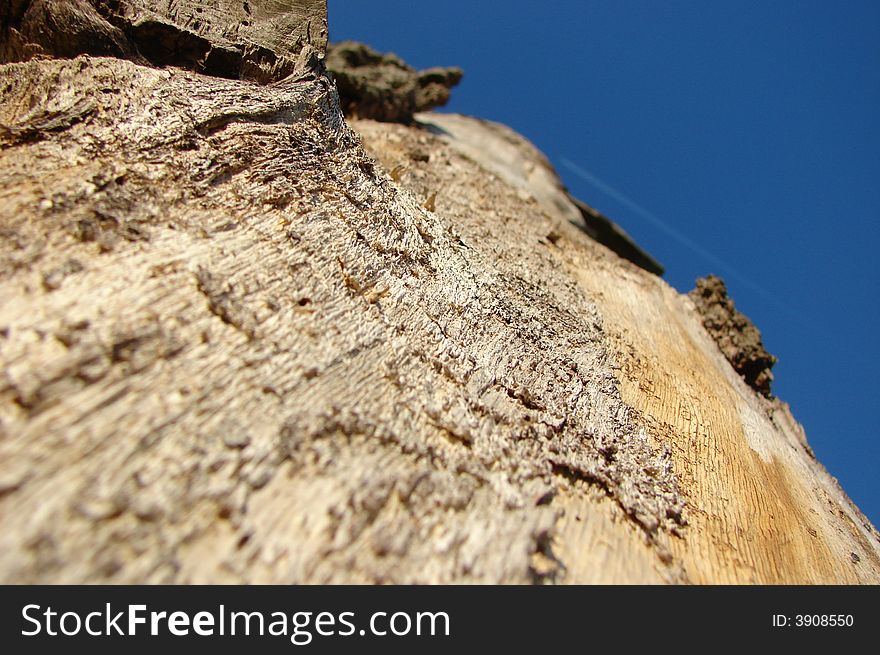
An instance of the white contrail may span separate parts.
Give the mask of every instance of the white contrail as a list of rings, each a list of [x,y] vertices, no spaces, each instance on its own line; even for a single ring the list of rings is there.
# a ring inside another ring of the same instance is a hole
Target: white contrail
[[[752,290],[802,323],[809,323],[805,317],[782,301],[769,291],[753,281],[678,230],[619,191],[568,159],[563,157],[560,161],[567,168],[575,174],[644,219],[693,252]]]

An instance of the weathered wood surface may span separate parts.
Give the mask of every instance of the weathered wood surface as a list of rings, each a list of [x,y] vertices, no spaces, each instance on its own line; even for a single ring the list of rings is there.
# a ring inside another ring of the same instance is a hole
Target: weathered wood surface
[[[484,168],[434,129],[356,121],[363,142],[342,121],[335,92],[320,72],[267,86],[112,58],[77,57],[0,66],[0,522],[0,581],[23,582],[879,582],[878,534],[806,450],[801,431],[782,404],[756,396],[733,371],[703,329],[689,299],[596,243],[521,187]],[[525,146],[516,150],[529,167],[545,165]]]
[[[633,409],[634,430],[645,430],[655,449],[667,449],[684,503],[686,526],[644,543],[627,532],[623,517],[575,485],[564,488],[553,504],[560,510],[553,547],[571,582],[640,582],[676,579],[699,583],[777,583],[878,582],[880,571],[877,531],[814,458],[802,429],[782,401],[761,397],[738,376],[705,330],[690,298],[677,293],[661,279],[624,261],[570,225],[561,187],[545,179],[545,159],[528,144],[517,144],[519,154],[505,172],[503,161],[472,147],[498,138],[497,127],[471,118],[419,115],[426,131],[362,121],[354,125],[364,136],[367,148],[388,168],[404,166],[399,180],[422,198],[436,193],[437,212],[452,217],[467,243],[479,243],[502,258],[527,259],[530,267],[551,269],[594,303],[601,321],[601,348],[606,349],[624,405]],[[493,192],[479,193],[487,178],[476,173],[462,176],[447,163],[448,151],[441,150],[424,163],[418,152],[434,152],[438,141],[448,143],[452,134],[466,139],[483,129],[484,133],[472,143],[452,143],[450,149],[483,166],[510,185],[508,195],[524,205],[509,217],[500,210]],[[542,262],[513,244],[531,244],[550,260]],[[531,199],[521,171],[531,171],[537,186]],[[507,137],[508,148],[518,142]]]
[[[490,240],[474,246],[459,238],[454,218],[426,211],[368,159],[335,111],[335,97],[320,79],[270,88],[172,70],[156,71],[118,60],[79,59],[11,65],[6,70],[3,123],[20,139],[2,152],[3,266],[4,453],[5,471],[0,568],[9,580],[529,581],[535,574],[530,561],[547,549],[556,515],[552,494],[582,478],[605,489],[647,536],[678,520],[679,502],[666,456],[653,450],[617,394],[594,305],[564,278],[556,278],[548,254],[523,240],[511,257]],[[494,180],[491,195],[470,196],[472,201],[498,201],[494,220],[513,220],[523,202]],[[36,91],[51,101],[46,113],[72,116],[54,130],[25,128],[36,121],[30,101]],[[480,171],[459,157],[454,164],[469,178]]]

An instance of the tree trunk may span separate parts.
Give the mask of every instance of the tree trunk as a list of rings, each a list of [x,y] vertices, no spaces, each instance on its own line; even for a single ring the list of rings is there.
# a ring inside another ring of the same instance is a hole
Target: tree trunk
[[[814,457],[784,403],[757,394],[737,375],[704,328],[692,300],[595,241],[568,220],[579,214],[541,153],[504,127],[459,116],[420,114],[412,125],[342,120],[337,92],[312,49],[322,50],[326,32],[305,28],[293,46],[222,28],[225,3],[200,2],[205,28],[174,16],[153,17],[186,33],[176,43],[209,43],[168,61],[142,50],[136,13],[99,14],[103,4],[72,0],[54,5],[91,9],[109,25],[105,51],[83,55],[29,42],[21,18],[46,2],[17,2],[4,20],[6,62],[0,69],[0,348],[4,374],[0,386],[0,579],[4,582],[536,582],[851,583],[880,581],[879,535]],[[251,0],[250,11],[276,25],[325,25],[323,2]],[[217,48],[234,53],[214,68],[204,58]]]

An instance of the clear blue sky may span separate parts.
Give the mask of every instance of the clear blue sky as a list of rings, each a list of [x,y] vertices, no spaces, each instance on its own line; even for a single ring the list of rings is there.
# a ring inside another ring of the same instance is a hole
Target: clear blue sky
[[[456,64],[466,73],[447,110],[498,120],[523,133],[548,155],[573,193],[612,217],[667,267],[666,279],[682,292],[691,289],[696,277],[713,271],[724,277],[739,308],[756,322],[770,351],[779,356],[773,392],[791,405],[819,458],[876,525],[880,525],[878,410],[880,195],[880,1],[559,0],[554,2],[447,0],[439,4],[399,0],[329,1],[331,40],[358,39],[384,51],[394,51],[416,67]]]

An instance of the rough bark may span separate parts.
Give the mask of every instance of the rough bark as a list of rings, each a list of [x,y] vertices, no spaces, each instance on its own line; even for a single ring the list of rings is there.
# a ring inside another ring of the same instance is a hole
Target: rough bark
[[[697,280],[696,288],[689,294],[702,318],[703,325],[716,342],[727,359],[748,385],[767,397],[771,397],[772,369],[778,359],[768,352],[764,346],[759,330],[748,318],[736,309],[735,304],[729,296],[724,282],[716,276],[709,275]]]
[[[464,73],[458,68],[433,68],[419,72],[393,54],[380,54],[362,43],[347,41],[331,45],[327,53],[326,64],[333,76],[337,86],[343,111],[348,116],[392,122],[410,122],[416,112],[423,111],[446,105],[450,97],[450,89],[460,82]]]
[[[35,57],[73,57],[83,54],[123,57],[158,66],[175,66],[223,77],[249,79],[264,83],[282,79],[293,72],[304,49],[313,48],[321,52],[327,44],[326,0],[177,0],[161,3],[148,0],[13,0],[0,7],[0,62],[25,61]]]
[[[466,154],[469,145],[442,127],[443,116],[418,115],[414,125],[343,121],[335,88],[319,67],[268,86],[110,57],[75,56],[0,66],[0,358],[4,364],[0,390],[0,580],[12,582],[876,582],[880,579],[879,535],[808,451],[803,433],[782,403],[759,396],[737,375],[704,328],[691,300],[593,240],[569,222],[567,197],[543,157],[520,138],[511,171],[545,167],[533,192]],[[458,117],[478,134],[481,122]]]

